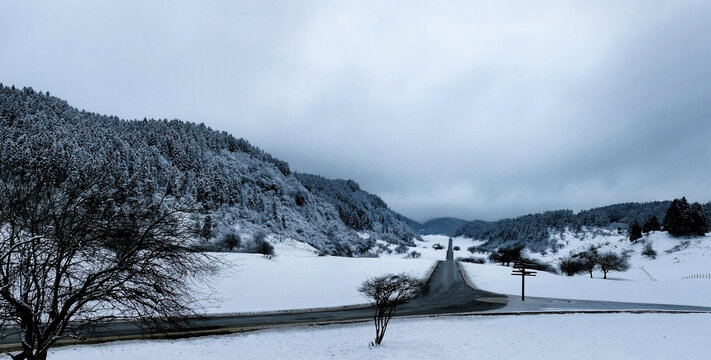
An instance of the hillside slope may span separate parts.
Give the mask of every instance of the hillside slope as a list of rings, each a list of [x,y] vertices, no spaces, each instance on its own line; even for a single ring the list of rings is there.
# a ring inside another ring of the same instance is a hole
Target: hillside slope
[[[185,201],[198,210],[191,220],[196,236],[203,236],[206,242],[213,242],[227,232],[234,230],[248,238],[259,232],[271,233],[305,242],[324,252],[349,255],[365,252],[375,240],[361,237],[356,230],[343,222],[337,208],[331,202],[308,190],[290,170],[286,162],[276,159],[243,139],[238,139],[227,133],[213,130],[204,125],[174,120],[155,120],[129,121],[76,109],[61,99],[27,88],[21,90],[0,85],[0,139],[2,155],[15,158],[18,172],[38,167],[61,167],[56,164],[70,164],[79,168],[98,163],[110,164],[111,174],[116,180],[144,190],[147,197],[172,183],[178,183],[186,194]],[[375,238],[391,239],[390,232],[374,226],[371,230]],[[411,232],[398,237],[404,242],[405,236],[417,235]],[[393,212],[388,219],[398,216]]]
[[[377,196],[363,191],[354,180],[332,180],[316,175],[297,173],[296,176],[306,188],[314,194],[325,199],[335,206],[342,221],[349,227],[362,232],[377,234],[379,239],[394,243],[399,243],[412,245],[412,239],[420,237],[411,225],[414,221],[390,210],[385,202]]]
[[[549,249],[555,249],[557,245],[551,238],[552,234],[569,230],[573,232],[582,232],[584,227],[610,227],[615,229],[619,226],[625,229],[635,221],[642,224],[652,216],[656,216],[662,222],[672,201],[655,201],[643,203],[620,203],[581,211],[576,213],[571,210],[557,210],[492,221],[473,220],[463,225],[454,235],[467,237],[479,240],[486,240],[483,248],[490,249],[521,244],[533,251],[543,251]],[[707,219],[711,219],[711,201],[702,205],[703,210]],[[711,220],[707,224],[711,231]]]

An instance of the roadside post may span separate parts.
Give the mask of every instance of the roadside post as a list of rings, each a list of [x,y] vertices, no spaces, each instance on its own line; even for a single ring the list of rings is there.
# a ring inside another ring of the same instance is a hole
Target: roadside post
[[[525,301],[525,276],[536,276],[537,271],[530,270],[531,265],[523,262],[514,262],[514,269],[511,275],[516,276],[521,276],[522,285],[521,298],[522,301]]]

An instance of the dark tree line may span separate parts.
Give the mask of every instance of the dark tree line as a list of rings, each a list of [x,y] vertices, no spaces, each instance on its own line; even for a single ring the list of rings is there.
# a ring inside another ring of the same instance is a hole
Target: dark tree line
[[[575,214],[569,210],[559,210],[535,214],[531,214],[511,219],[504,219],[493,222],[475,220],[465,225],[455,234],[489,241],[480,248],[492,251],[497,248],[515,246],[522,243],[532,251],[542,251],[551,247],[550,235],[551,231],[563,231],[575,223]]]
[[[509,266],[513,263],[520,262],[525,263],[527,268],[549,272],[553,273],[557,273],[557,270],[552,266],[543,262],[523,256],[522,253],[524,246],[519,244],[519,245],[507,247],[502,247],[497,249],[489,255],[489,260],[492,262],[499,263],[503,266]]]
[[[671,226],[670,235],[701,235],[709,230],[709,224],[705,219],[711,215],[711,202],[704,204],[695,203],[690,205],[684,199],[672,201],[659,201],[644,203],[623,203],[581,211],[577,214],[570,210],[550,211],[490,222],[479,220],[469,221],[454,234],[488,241],[480,248],[494,252],[497,248],[515,246],[520,243],[532,251],[542,251],[556,248],[556,241],[551,238],[551,234],[564,231],[580,232],[585,227],[616,227],[620,224],[627,224],[631,230],[635,223],[642,224],[641,231],[646,233],[662,230],[659,219],[664,219],[664,230],[669,231],[666,227]],[[642,238],[635,226],[635,238]],[[666,217],[671,210],[670,221]]]

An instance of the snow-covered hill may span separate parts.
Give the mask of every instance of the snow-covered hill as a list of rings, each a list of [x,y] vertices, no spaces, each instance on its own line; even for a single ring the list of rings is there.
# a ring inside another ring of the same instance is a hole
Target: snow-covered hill
[[[356,201],[336,201],[308,190],[284,161],[277,159],[243,139],[197,124],[174,120],[155,120],[129,121],[76,109],[61,99],[27,88],[21,90],[0,85],[0,154],[7,168],[17,172],[44,171],[61,174],[70,168],[83,173],[91,166],[98,167],[115,184],[136,189],[147,198],[168,189],[193,211],[193,216],[188,220],[196,238],[203,238],[206,246],[221,251],[219,241],[224,234],[235,232],[248,241],[258,233],[277,234],[307,243],[328,254],[357,255],[372,246],[372,240],[358,236],[357,231],[367,231],[374,237],[409,244],[417,234],[406,220],[389,209],[384,202],[364,204]],[[368,228],[355,227],[348,217],[352,212],[373,220]],[[370,198],[375,196],[358,189],[359,198]],[[353,211],[347,214],[340,208],[346,203]]]
[[[599,252],[610,251],[629,254],[630,258],[631,269],[625,273],[626,278],[638,280],[678,280],[684,277],[692,275],[711,274],[711,237],[694,237],[690,238],[669,236],[666,232],[657,232],[646,235],[637,242],[632,242],[624,235],[617,234],[617,231],[601,228],[593,228],[577,234],[568,231],[551,236],[557,241],[557,250],[538,253],[524,251],[525,256],[558,266],[558,258],[584,251],[592,246],[597,247]],[[651,245],[657,255],[654,259],[641,253],[647,244]]]

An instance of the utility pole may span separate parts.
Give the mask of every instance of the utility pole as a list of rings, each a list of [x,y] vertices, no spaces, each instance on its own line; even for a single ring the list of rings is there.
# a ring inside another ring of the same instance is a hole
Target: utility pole
[[[525,302],[525,276],[536,276],[537,271],[529,270],[525,270],[528,268],[530,269],[530,265],[523,262],[515,262],[514,265],[515,270],[513,270],[511,275],[516,276],[521,276],[522,285],[521,300]]]

